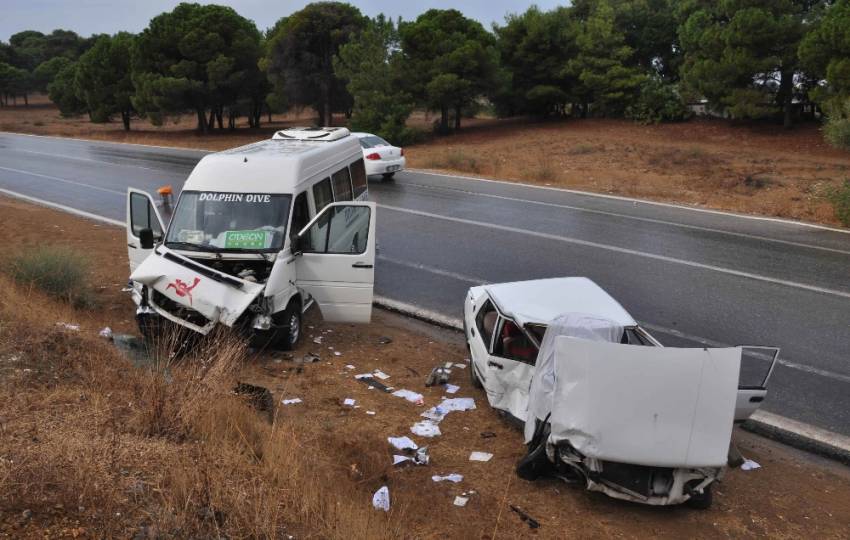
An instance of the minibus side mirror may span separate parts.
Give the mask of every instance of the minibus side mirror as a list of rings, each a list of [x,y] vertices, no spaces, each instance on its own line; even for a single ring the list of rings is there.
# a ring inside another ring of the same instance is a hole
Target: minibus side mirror
[[[145,249],[145,250],[154,248],[154,238],[152,229],[148,228],[144,228],[139,231],[139,235],[140,245],[141,249]]]

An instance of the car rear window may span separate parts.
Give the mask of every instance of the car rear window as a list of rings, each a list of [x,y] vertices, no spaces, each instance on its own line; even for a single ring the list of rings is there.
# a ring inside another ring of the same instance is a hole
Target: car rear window
[[[390,146],[388,142],[379,137],[375,136],[368,136],[360,138],[360,143],[363,148],[370,148],[382,146]]]

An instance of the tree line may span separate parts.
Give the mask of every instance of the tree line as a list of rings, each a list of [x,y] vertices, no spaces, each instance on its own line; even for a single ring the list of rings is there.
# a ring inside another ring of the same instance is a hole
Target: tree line
[[[736,119],[771,118],[791,127],[803,109],[823,111],[831,119],[826,131],[832,142],[850,144],[850,0],[575,0],[569,5],[545,11],[533,6],[488,29],[454,9],[430,9],[411,21],[365,16],[354,6],[339,2],[317,2],[281,19],[264,33],[230,7],[184,3],[156,17],[137,35],[122,33],[85,38],[61,29],[47,35],[32,31],[19,32],[0,45],[0,102],[5,105],[36,91],[46,91],[64,115],[87,114],[94,123],[120,117],[128,130],[132,117],[143,117],[158,125],[174,114],[195,113],[199,132],[234,128],[239,117],[246,117],[251,128],[259,126],[264,114],[311,106],[322,124],[329,124],[333,114],[345,114],[353,127],[403,141],[415,135],[404,124],[415,108],[439,112],[434,128],[441,133],[459,129],[463,118],[487,107],[499,115],[628,117],[642,122],[678,121],[689,116],[688,103],[703,102],[709,109]]]

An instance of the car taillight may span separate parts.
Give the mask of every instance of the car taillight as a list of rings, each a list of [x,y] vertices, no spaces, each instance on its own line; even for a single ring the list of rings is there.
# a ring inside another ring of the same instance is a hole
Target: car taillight
[[[402,147],[400,150],[400,155],[403,156],[404,156],[404,150]]]
[[[380,160],[381,158],[380,154],[378,153],[371,153],[366,156],[366,159],[371,160]]]

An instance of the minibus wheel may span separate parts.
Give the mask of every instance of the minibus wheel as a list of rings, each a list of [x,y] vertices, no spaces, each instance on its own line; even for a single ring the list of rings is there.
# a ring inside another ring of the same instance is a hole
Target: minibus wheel
[[[280,318],[280,347],[286,351],[295,349],[302,334],[302,318],[300,301],[294,297],[290,302]]]

